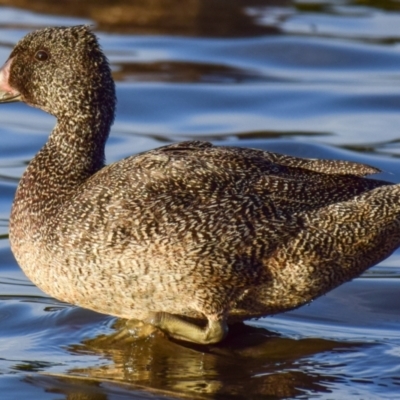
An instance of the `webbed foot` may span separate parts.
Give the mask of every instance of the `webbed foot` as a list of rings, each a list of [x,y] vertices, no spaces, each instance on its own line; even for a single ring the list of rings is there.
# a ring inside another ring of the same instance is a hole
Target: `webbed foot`
[[[177,316],[163,312],[150,313],[152,314],[144,321],[155,326],[165,332],[170,336],[176,339],[183,340],[203,345],[217,343],[224,339],[228,332],[228,326],[225,319],[215,320],[217,321],[209,320],[206,327],[202,328],[195,324],[187,321]]]

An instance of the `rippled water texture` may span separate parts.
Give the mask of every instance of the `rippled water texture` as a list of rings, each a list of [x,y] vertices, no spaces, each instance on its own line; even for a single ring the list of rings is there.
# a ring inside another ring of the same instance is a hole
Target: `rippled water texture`
[[[32,29],[52,25],[93,24],[112,65],[118,88],[118,114],[107,148],[108,162],[170,142],[189,138],[208,139],[216,143],[255,147],[307,157],[342,158],[371,164],[383,169],[380,178],[400,182],[400,3],[396,1],[291,1],[235,0],[70,1],[66,2],[44,1],[0,0],[0,63],[4,62],[15,42]],[[400,251],[360,277],[297,311],[248,323],[247,329],[239,326],[223,345],[203,348],[175,343],[157,334],[114,340],[114,319],[59,302],[42,293],[27,280],[13,258],[7,238],[9,212],[17,182],[28,162],[45,141],[54,123],[53,117],[20,103],[0,106],[0,399],[66,399],[243,398],[383,399],[400,397]]]

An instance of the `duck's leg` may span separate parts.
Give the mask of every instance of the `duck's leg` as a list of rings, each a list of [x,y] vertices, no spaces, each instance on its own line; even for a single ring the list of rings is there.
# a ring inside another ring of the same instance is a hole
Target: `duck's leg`
[[[163,312],[157,312],[153,313],[150,313],[149,317],[144,321],[149,323],[166,332],[170,336],[174,338],[200,344],[211,344],[219,342],[228,334],[228,327],[225,317],[215,321],[209,319],[206,327],[202,328],[177,316]]]

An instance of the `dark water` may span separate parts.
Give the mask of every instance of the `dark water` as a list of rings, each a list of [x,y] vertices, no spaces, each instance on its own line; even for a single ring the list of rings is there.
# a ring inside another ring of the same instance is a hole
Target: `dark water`
[[[111,61],[118,84],[118,114],[107,149],[108,162],[170,142],[189,138],[208,139],[216,143],[254,147],[308,157],[342,158],[371,164],[383,169],[382,178],[400,183],[400,3],[395,1],[238,1],[206,0],[130,2],[126,1],[46,2],[0,1],[0,63],[5,60],[15,42],[31,29],[50,25],[93,24]],[[248,323],[248,329],[239,329],[223,345],[201,348],[174,343],[158,335],[116,341],[112,339],[114,319],[65,304],[50,298],[32,285],[23,274],[12,256],[7,238],[9,212],[18,179],[30,159],[44,142],[54,123],[52,117],[21,104],[0,106],[0,399],[158,399],[162,398],[271,399],[369,399],[400,398],[400,250],[360,277],[297,311]]]

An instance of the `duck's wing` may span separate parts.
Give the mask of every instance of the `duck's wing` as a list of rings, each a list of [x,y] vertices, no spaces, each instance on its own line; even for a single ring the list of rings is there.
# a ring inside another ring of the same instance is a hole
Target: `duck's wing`
[[[243,157],[248,157],[250,158],[259,157],[267,161],[275,163],[284,166],[317,172],[319,173],[328,174],[352,175],[362,177],[381,172],[378,168],[365,164],[355,162],[340,160],[315,159],[296,157],[258,149],[248,148],[217,147],[206,141],[186,141],[158,148],[157,151],[168,152],[187,152],[200,151],[212,148],[217,149],[221,149],[221,152],[225,152],[230,149],[235,151]]]
[[[352,175],[361,177],[382,172],[378,168],[371,166],[365,164],[341,160],[311,159],[290,156],[277,153],[263,151],[263,155],[269,160],[285,166],[304,169],[325,174],[331,174]]]
[[[254,281],[263,270],[262,260],[271,256],[276,249],[288,243],[304,229],[307,217],[330,206],[350,201],[359,195],[389,183],[368,179],[352,174],[327,174],[296,166],[288,166],[271,160],[271,154],[256,150],[215,146],[201,142],[187,142],[157,149],[119,161],[104,168],[87,180],[68,205],[64,205],[59,220],[57,234],[73,245],[73,237],[65,239],[63,225],[77,226],[80,240],[88,244],[87,253],[92,255],[92,248],[101,242],[101,248],[106,254],[110,248],[115,257],[129,257],[132,270],[140,258],[143,268],[152,272],[148,279],[156,279],[154,275],[169,276],[176,270],[178,275],[196,276],[200,279],[213,279],[228,280],[238,286]],[[159,267],[147,267],[150,261]],[[208,276],[204,271],[208,268],[213,271]],[[89,219],[91,224],[80,224]],[[336,218],[334,224],[341,224]]]
[[[138,207],[164,208],[163,204],[171,204],[170,208],[178,210],[185,205],[186,209],[195,212],[201,205],[222,202],[228,207],[235,197],[240,198],[244,207],[269,207],[274,211],[270,216],[271,221],[276,217],[284,217],[326,207],[327,205],[350,200],[355,196],[390,183],[384,181],[364,178],[363,175],[379,172],[376,168],[361,164],[343,161],[302,159],[254,149],[214,146],[208,142],[190,141],[167,146],[121,160],[102,169],[82,185],[75,201],[82,201],[86,197],[90,198],[98,192],[106,192],[118,202],[123,198],[127,205],[138,203]]]

